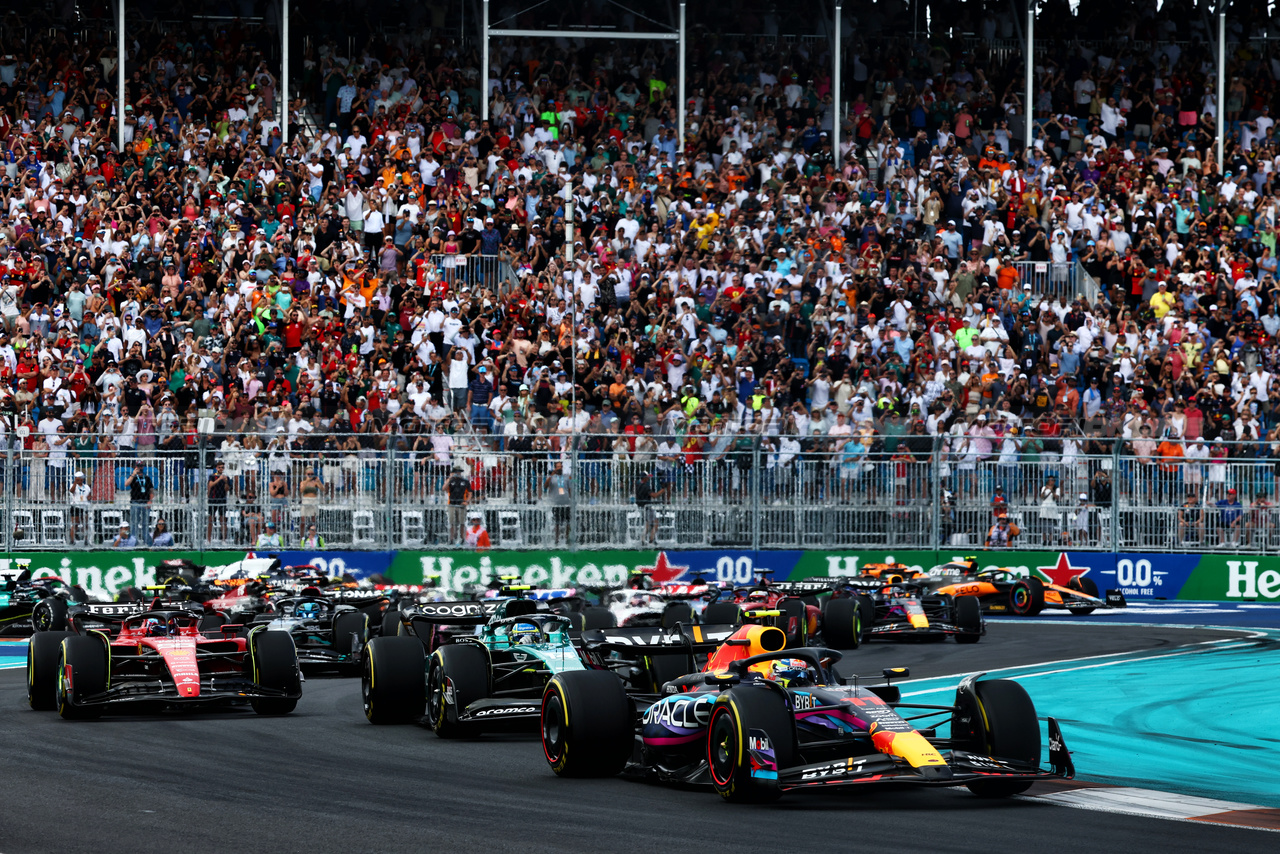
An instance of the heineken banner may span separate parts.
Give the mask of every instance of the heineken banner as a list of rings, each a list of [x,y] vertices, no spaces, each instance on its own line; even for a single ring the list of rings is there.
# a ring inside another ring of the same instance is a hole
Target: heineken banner
[[[311,565],[330,575],[349,573],[360,579],[376,575],[400,584],[427,584],[455,593],[508,576],[538,587],[601,587],[621,584],[633,571],[646,571],[660,582],[697,579],[737,585],[748,585],[764,570],[774,581],[854,574],[868,563],[898,562],[921,570],[974,554],[982,567],[998,567],[1063,585],[1074,575],[1087,575],[1101,590],[1121,588],[1128,599],[1174,599],[1215,601],[1280,600],[1280,558],[1248,556],[1148,553],[1050,552],[968,552],[959,550],[847,551],[746,551],[742,550],[652,551],[456,551],[381,552],[291,551],[277,553],[285,565]],[[156,582],[156,564],[163,559],[187,559],[200,566],[220,566],[245,558],[245,551],[174,552],[113,551],[60,553],[37,552],[0,557],[0,571],[26,560],[37,578],[55,576],[82,586],[95,599],[114,599],[125,587],[143,587]]]

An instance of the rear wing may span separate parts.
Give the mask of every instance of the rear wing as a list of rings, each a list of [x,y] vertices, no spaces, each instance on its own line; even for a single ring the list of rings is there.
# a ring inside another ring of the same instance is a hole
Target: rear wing
[[[788,595],[797,596],[814,595],[831,591],[835,585],[843,583],[846,579],[833,577],[828,580],[820,580],[781,582],[770,584],[768,589]]]
[[[484,602],[472,600],[461,601],[420,603],[412,611],[404,612],[405,619],[414,622],[422,621],[434,625],[483,625],[488,623],[499,602]]]
[[[697,654],[712,652],[725,642],[740,626],[733,624],[709,624],[663,628],[654,627],[594,629],[581,632],[584,647],[606,653],[638,653],[642,654],[687,651]]]

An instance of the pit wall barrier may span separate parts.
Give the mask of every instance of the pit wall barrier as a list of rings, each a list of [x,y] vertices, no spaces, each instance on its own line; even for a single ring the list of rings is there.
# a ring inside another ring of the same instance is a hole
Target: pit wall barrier
[[[1085,574],[1101,589],[1122,589],[1128,600],[1268,601],[1280,599],[1280,558],[1203,554],[922,550],[876,551],[760,551],[740,550],[642,551],[401,551],[282,551],[277,553],[285,565],[311,564],[332,576],[348,572],[360,579],[377,574],[399,584],[430,584],[458,594],[473,584],[485,585],[502,577],[517,576],[521,583],[544,587],[595,587],[621,584],[633,571],[647,571],[659,582],[690,581],[701,575],[705,580],[748,586],[763,569],[778,581],[857,573],[867,563],[900,562],[914,569],[926,569],[954,559],[975,555],[982,567],[1001,567],[1048,582],[1066,584],[1073,575]],[[241,560],[245,551],[163,552],[111,552],[46,553],[12,553],[0,558],[0,571],[14,568],[19,560],[28,560],[35,576],[59,576],[69,583],[82,585],[93,598],[115,598],[124,587],[154,585],[158,560],[184,557],[198,564],[216,566]]]

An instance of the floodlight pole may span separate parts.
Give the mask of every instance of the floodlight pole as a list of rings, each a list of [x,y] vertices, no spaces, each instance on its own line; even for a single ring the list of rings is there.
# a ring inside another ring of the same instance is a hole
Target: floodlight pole
[[[842,7],[841,3],[837,1],[834,11],[834,39],[832,85],[833,99],[833,124],[831,136],[833,151],[833,161],[837,170],[841,170],[841,145],[842,111],[841,105],[842,93]]]
[[[686,120],[686,63],[687,41],[686,18],[686,2],[681,0],[679,7],[678,51],[678,80],[677,84],[678,96],[678,147],[676,155],[677,164],[685,146]]]
[[[117,64],[117,125],[118,151],[122,153],[125,143],[124,121],[126,91],[125,62],[125,0],[118,0],[117,19],[117,45],[118,49]]]
[[[289,130],[288,126],[289,114],[289,12],[290,0],[281,0],[282,18],[281,30],[282,48],[282,66],[280,86],[281,112],[281,147],[287,146],[289,139]]]
[[[490,106],[489,102],[490,96],[489,86],[490,64],[490,47],[489,43],[490,27],[490,12],[489,8],[490,0],[482,0],[482,82],[481,115],[482,121],[488,121],[490,117]]]
[[[1224,152],[1226,112],[1225,107],[1226,40],[1226,16],[1224,0],[1218,0],[1218,34],[1216,126],[1216,149],[1217,163],[1221,174],[1225,174]]]
[[[1023,156],[1034,145],[1034,131],[1033,127],[1034,109],[1034,44],[1035,0],[1028,0],[1027,9],[1025,72],[1024,134],[1025,142]]]

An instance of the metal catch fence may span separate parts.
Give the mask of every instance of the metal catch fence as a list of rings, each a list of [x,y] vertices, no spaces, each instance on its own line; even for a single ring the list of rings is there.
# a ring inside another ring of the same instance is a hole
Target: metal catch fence
[[[462,544],[467,517],[478,513],[497,548],[880,548],[1005,547],[1013,549],[1179,550],[1190,546],[1259,554],[1280,546],[1280,508],[1274,505],[1280,454],[1260,456],[1258,443],[1237,445],[1210,458],[1141,458],[1118,441],[1109,455],[1029,454],[957,452],[948,438],[932,439],[925,448],[868,436],[798,438],[740,435],[731,440],[692,436],[538,436],[531,450],[517,451],[493,435],[460,433],[438,446],[419,437],[371,433],[334,436],[203,436],[177,452],[152,449],[54,452],[20,447],[0,452],[3,501],[10,523],[2,531],[6,550],[119,548],[122,523],[143,549],[162,535],[157,546],[187,549],[294,547],[321,540],[327,548],[372,549],[443,548]],[[1000,516],[1007,516],[1015,533],[1006,543],[997,529]],[[136,500],[136,483],[149,483],[149,500]]]

